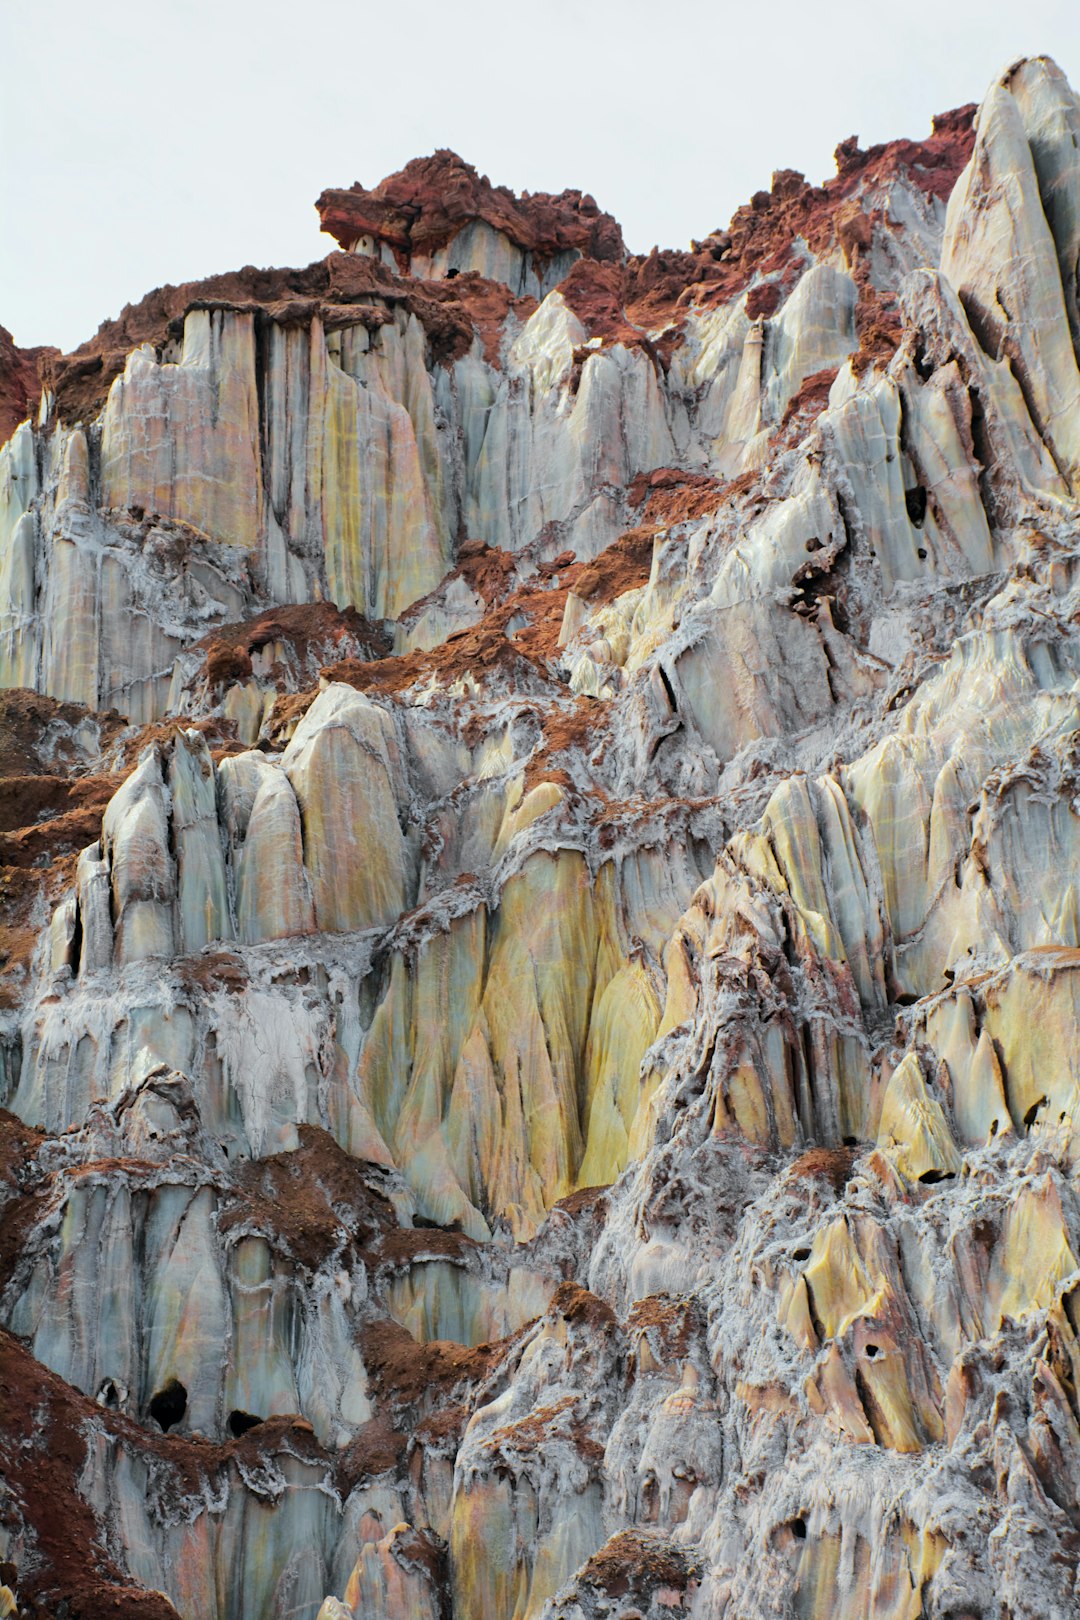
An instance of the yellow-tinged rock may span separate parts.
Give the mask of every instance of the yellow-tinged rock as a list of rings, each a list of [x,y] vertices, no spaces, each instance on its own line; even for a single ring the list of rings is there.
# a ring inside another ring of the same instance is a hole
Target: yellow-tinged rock
[[[1056,1300],[1061,1284],[1077,1270],[1077,1260],[1071,1248],[1058,1185],[1049,1173],[1038,1184],[1025,1186],[1008,1206],[998,1242],[994,1247],[986,1290],[986,1331],[996,1331],[1006,1316],[1017,1320],[1033,1310],[1049,1309]]]
[[[898,1344],[896,1335],[882,1323],[859,1322],[856,1327],[855,1344],[863,1403],[878,1444],[906,1454],[921,1451],[927,1442],[935,1443],[942,1438],[944,1430],[938,1388],[927,1386],[921,1345],[917,1341]]]
[[[615,1180],[628,1163],[629,1134],[639,1109],[647,1106],[650,1094],[640,1072],[644,1055],[654,1039],[660,1019],[659,1002],[647,971],[636,961],[620,968],[604,989],[591,1019],[585,1062],[585,1150],[577,1178],[580,1186],[605,1185]]]
[[[562,788],[554,782],[540,782],[521,798],[519,792],[515,802],[509,803],[492,853],[497,860],[504,854],[515,836],[524,831],[536,821],[563,802],[565,795]]]
[[[858,1317],[877,1315],[882,1304],[885,1287],[884,1279],[871,1278],[856,1247],[847,1219],[840,1218],[831,1222],[816,1235],[803,1277],[811,1299],[813,1316],[820,1325],[826,1339],[841,1337]]]
[[[351,1617],[382,1616],[408,1616],[410,1620],[440,1620],[440,1598],[411,1544],[418,1538],[411,1525],[403,1523],[394,1527],[378,1542],[365,1544],[346,1588],[344,1612]]]
[[[842,1433],[857,1444],[874,1444],[875,1437],[866,1415],[854,1378],[846,1366],[840,1346],[835,1342],[830,1345],[820,1366],[807,1382],[806,1393],[811,1410],[821,1415],[830,1414]]]
[[[817,1350],[820,1343],[813,1319],[809,1289],[804,1274],[794,1279],[786,1279],[781,1287],[778,1312],[778,1321],[789,1330],[802,1347],[809,1351]]]
[[[907,1054],[892,1075],[885,1092],[878,1132],[878,1146],[890,1151],[901,1173],[913,1181],[958,1174],[961,1160],[942,1107],[928,1092],[917,1055],[912,1052]]]

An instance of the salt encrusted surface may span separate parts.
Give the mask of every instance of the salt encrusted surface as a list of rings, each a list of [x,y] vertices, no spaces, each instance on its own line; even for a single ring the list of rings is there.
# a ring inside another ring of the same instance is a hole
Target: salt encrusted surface
[[[0,1613],[238,1620],[598,1620],[608,1617],[1066,1617],[1080,1612],[1080,825],[1076,753],[1080,664],[1080,103],[1049,60],[1012,64],[979,107],[941,117],[928,141],[837,148],[838,176],[819,188],[788,172],[689,252],[627,258],[616,224],[582,193],[518,199],[446,152],[319,202],[345,251],[303,271],[245,272],[149,295],[72,356],[3,349],[4,425],[43,399],[0,451],[0,1021],[0,1393]]]

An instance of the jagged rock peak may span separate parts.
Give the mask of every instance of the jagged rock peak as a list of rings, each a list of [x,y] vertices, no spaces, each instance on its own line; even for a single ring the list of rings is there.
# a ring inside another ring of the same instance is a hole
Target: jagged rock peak
[[[492,232],[531,258],[538,268],[582,256],[602,261],[621,259],[625,253],[621,230],[612,216],[600,210],[592,196],[573,189],[557,194],[523,192],[519,197],[503,185],[497,187],[451,150],[441,148],[429,157],[413,159],[370,191],[357,182],[347,189],[327,188],[316,202],[323,228],[346,250],[391,255],[398,268],[420,274],[447,274],[469,266],[460,262],[469,250],[458,239]]]
[[[0,706],[0,1620],[789,1620],[1073,1620],[1080,1611],[1080,368],[1080,104],[1051,62],[1012,63],[981,104],[938,120],[928,141],[839,146],[837,176],[817,188],[789,170],[690,253],[548,258],[478,214],[430,251],[372,235],[305,271],[246,271],[154,294],[48,370],[44,404],[0,449]],[[0,377],[28,404],[24,358],[0,341]],[[484,183],[447,157],[472,202]]]

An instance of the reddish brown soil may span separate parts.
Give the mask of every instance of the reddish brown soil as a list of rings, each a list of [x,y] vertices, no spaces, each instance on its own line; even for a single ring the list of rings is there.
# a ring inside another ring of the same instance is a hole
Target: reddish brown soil
[[[0,1288],[6,1286],[41,1211],[46,1190],[44,1179],[35,1168],[33,1160],[45,1140],[43,1134],[26,1125],[6,1110],[0,1108]]]
[[[780,426],[780,433],[785,432],[794,420],[801,425],[821,412],[826,406],[830,391],[838,373],[838,368],[829,368],[812,374],[805,379],[797,392],[787,404]]]
[[[564,1198],[557,1201],[551,1208],[564,1212],[574,1220],[586,1216],[597,1219],[601,1225],[606,1221],[608,1210],[607,1194],[610,1184],[599,1186],[581,1188]]]
[[[418,1227],[397,1229],[385,1232],[374,1245],[371,1252],[373,1263],[381,1267],[404,1270],[417,1263],[434,1259],[465,1261],[481,1247],[475,1240],[460,1232],[441,1228]]]
[[[718,230],[688,253],[657,251],[626,263],[626,317],[639,326],[653,328],[679,319],[688,303],[711,308],[731,301],[756,278],[777,284],[785,297],[803,272],[795,244],[800,237],[815,256],[839,241],[850,259],[857,249],[869,246],[870,223],[852,199],[856,191],[904,173],[926,194],[946,198],[971,154],[974,140],[972,104],[935,117],[931,136],[925,141],[898,140],[861,151],[854,136],[839,145],[836,152],[837,174],[820,186],[812,186],[795,170],[776,171],[770,191],[760,191],[735,213],[727,230]],[[781,299],[761,288],[754,291],[754,313],[772,314]]]
[[[177,1620],[174,1608],[162,1594],[141,1588],[127,1579],[105,1551],[103,1530],[77,1486],[86,1458],[86,1427],[93,1424],[133,1451],[150,1454],[172,1479],[178,1492],[209,1496],[208,1482],[235,1463],[254,1473],[282,1447],[334,1475],[339,1458],[328,1456],[314,1436],[311,1424],[295,1414],[268,1418],[238,1438],[219,1444],[199,1437],[162,1434],[123,1413],[102,1408],[49,1371],[13,1336],[0,1328],[0,1472],[11,1491],[2,1510],[14,1525],[27,1524],[35,1537],[34,1560],[15,1572],[20,1609],[35,1620],[55,1620],[60,1602],[66,1603],[69,1620],[99,1620],[102,1615],[118,1615],[123,1620]]]
[[[55,349],[44,347],[25,349],[19,348],[6,328],[0,326],[0,446],[5,442],[20,423],[36,413],[41,391],[40,366],[46,358],[57,353]]]
[[[802,1154],[789,1168],[787,1174],[793,1179],[824,1178],[837,1194],[842,1190],[850,1176],[858,1151],[849,1147],[838,1148],[814,1147]]]
[[[666,1295],[653,1295],[635,1302],[629,1314],[628,1327],[630,1331],[647,1333],[663,1361],[685,1356],[694,1337],[703,1338],[705,1325],[698,1302],[692,1297],[672,1298]]]
[[[304,269],[244,269],[177,286],[165,285],[124,309],[118,318],[102,323],[96,335],[67,356],[45,350],[39,363],[43,378],[55,392],[57,413],[63,421],[92,420],[99,412],[113,380],[122,372],[128,353],[145,342],[159,350],[182,334],[184,315],[192,308],[228,308],[286,325],[305,324],[318,317],[328,329],[360,324],[376,329],[393,318],[392,311],[399,307],[416,316],[425,328],[435,362],[446,362],[467,352],[478,333],[492,362],[497,361],[503,323],[512,310],[524,320],[536,305],[533,300],[515,300],[505,286],[471,273],[447,282],[405,279],[371,258],[334,252]]]
[[[416,1407],[425,1410],[462,1390],[466,1391],[488,1375],[520,1336],[471,1348],[448,1341],[432,1341],[421,1346],[406,1329],[395,1322],[384,1320],[370,1324],[362,1331],[360,1341],[364,1364],[380,1402],[393,1411]]]
[[[164,743],[189,725],[203,732],[216,759],[240,749],[231,726],[217,722],[173,720],[128,731],[116,712],[92,714],[80,705],[63,703],[23,689],[0,692],[0,1008],[16,1007],[25,993],[29,965],[41,931],[30,922],[43,897],[48,907],[54,905],[73,881],[78,852],[98,839],[104,809],[151,742]],[[98,726],[103,751],[114,755],[115,770],[91,774],[76,744],[61,731],[51,754],[44,744],[51,727],[78,727],[89,720]]]
[[[193,650],[206,650],[206,678],[212,688],[246,680],[252,675],[251,655],[273,641],[290,644],[298,668],[314,679],[319,667],[338,656],[385,657],[392,643],[382,626],[367,620],[351,606],[341,610],[327,601],[274,608],[251,621],[221,626],[195,644]],[[275,667],[268,678],[282,691],[291,689],[286,670]]]
[[[658,1534],[639,1529],[629,1529],[616,1534],[587,1562],[579,1578],[581,1584],[612,1597],[630,1597],[647,1607],[651,1596],[661,1587],[684,1594],[699,1573],[689,1550]]]
[[[723,482],[709,475],[672,468],[660,468],[648,473],[638,474],[629,487],[630,504],[636,506],[645,503],[640,522],[645,526],[670,527],[682,522],[699,519],[717,509],[728,495],[737,491],[737,485]]]
[[[568,1324],[585,1326],[592,1330],[605,1333],[617,1327],[618,1321],[612,1309],[598,1296],[573,1281],[567,1281],[560,1284],[552,1298],[549,1309],[562,1317]]]
[[[572,794],[576,790],[574,780],[558,762],[563,756],[590,757],[604,747],[608,734],[608,716],[606,707],[591,697],[578,696],[571,707],[560,706],[538,711],[543,733],[542,743],[531,756],[524,774],[523,786],[525,793],[541,782],[555,782]]]
[[[0,780],[0,867],[39,867],[63,855],[78,852],[99,837],[101,818],[105,807],[122,780],[112,775],[79,777],[72,780],[50,775],[35,777],[13,777]]]
[[[477,625],[451,634],[446,641],[427,651],[417,650],[402,656],[362,663],[348,659],[326,666],[321,673],[327,680],[342,680],[362,690],[389,693],[401,691],[432,674],[445,684],[468,672],[502,668],[516,678],[526,673],[548,680],[545,661],[556,652],[567,593],[580,566],[573,563],[570,553],[540,567],[536,575],[493,605]],[[519,613],[528,619],[528,624],[509,639],[505,627]],[[493,564],[484,581],[491,591],[498,588]],[[559,582],[555,588],[551,583],[557,574]]]
[[[337,1251],[368,1247],[379,1235],[397,1229],[397,1217],[389,1200],[373,1184],[372,1167],[344,1152],[327,1132],[313,1125],[301,1125],[299,1149],[244,1163],[234,1172],[234,1185],[218,1221],[225,1233],[240,1225],[253,1227],[298,1264],[313,1272]]]
[[[429,157],[411,160],[404,169],[368,191],[356,181],[349,189],[325,189],[316,203],[323,229],[348,250],[365,234],[389,245],[405,271],[413,254],[428,255],[449,242],[470,221],[483,221],[544,263],[562,251],[573,250],[596,260],[621,259],[625,251],[619,226],[611,216],[601,212],[592,197],[571,189],[557,195],[525,192],[519,197],[504,187],[496,187],[452,151],[441,149]]]
[[[346,1495],[361,1481],[373,1478],[383,1473],[396,1471],[404,1458],[408,1440],[404,1432],[394,1429],[385,1415],[380,1415],[360,1427],[348,1445],[341,1453],[338,1469],[339,1486]]]
[[[655,342],[629,315],[627,306],[632,289],[626,268],[620,264],[602,264],[582,259],[576,263],[559,287],[560,295],[582,324],[589,339],[601,338],[603,346],[621,344],[627,348],[639,348],[648,353],[658,371],[666,371],[674,348],[681,338],[674,329]],[[583,345],[573,355],[578,372],[591,350]]]
[[[514,558],[478,542],[468,542],[451,577],[462,575],[490,606],[480,623],[451,635],[433,649],[367,662],[348,659],[326,665],[321,672],[326,679],[343,681],[365,691],[391,693],[402,691],[428,676],[447,684],[465,673],[501,667],[513,676],[526,667],[534,677],[550,681],[549,663],[557,654],[567,595],[571,589],[597,606],[648,581],[655,528],[628,530],[591,563],[578,563],[569,552],[541,565],[535,574],[507,594],[501,594],[513,579]],[[508,638],[507,625],[520,616],[528,622]]]
[[[432,603],[440,598],[449,585],[459,578],[463,579],[473,593],[480,596],[487,607],[495,606],[505,595],[516,571],[517,561],[512,554],[491,546],[483,541],[470,539],[463,542],[458,548],[456,564],[435,589],[411,605],[398,622],[407,627],[415,623]]]
[[[10,1334],[0,1329],[0,1464],[13,1499],[2,1511],[31,1525],[35,1536],[35,1567],[16,1572],[19,1604],[40,1620],[56,1615],[55,1603],[65,1602],[70,1620],[99,1620],[104,1613],[126,1620],[177,1620],[176,1611],[162,1594],[148,1592],[128,1580],[105,1551],[100,1528],[88,1503],[80,1495],[76,1485],[87,1456],[81,1424],[95,1408],[37,1362]]]
[[[104,747],[124,727],[125,721],[115,710],[91,713],[80,704],[60,702],[28,689],[15,688],[0,691],[0,777],[33,775],[60,768],[74,772],[90,768],[76,744],[63,734],[65,727],[75,731],[89,716],[98,725]],[[47,738],[54,740],[56,746],[46,747]]]

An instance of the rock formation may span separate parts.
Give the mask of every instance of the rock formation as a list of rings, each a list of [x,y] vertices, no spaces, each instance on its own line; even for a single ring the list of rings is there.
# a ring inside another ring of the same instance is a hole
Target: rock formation
[[[443,151],[379,185],[323,192],[319,212],[342,249],[304,270],[244,271],[150,294],[71,356],[0,345],[0,508],[0,1615],[202,1620],[705,1620],[1056,1619],[1080,1611],[1080,103],[1050,60],[1023,60],[921,142],[839,146],[836,177],[817,188],[790,170],[688,251],[628,256],[617,225],[582,193],[517,198]]]

